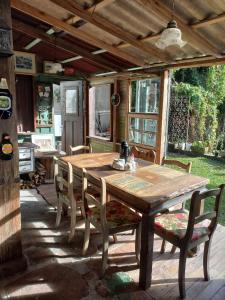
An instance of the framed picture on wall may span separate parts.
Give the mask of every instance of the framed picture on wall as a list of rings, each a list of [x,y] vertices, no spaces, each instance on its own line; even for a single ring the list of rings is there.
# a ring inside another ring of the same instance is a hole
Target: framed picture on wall
[[[15,73],[22,74],[34,75],[36,72],[36,65],[35,54],[26,52],[15,51]]]

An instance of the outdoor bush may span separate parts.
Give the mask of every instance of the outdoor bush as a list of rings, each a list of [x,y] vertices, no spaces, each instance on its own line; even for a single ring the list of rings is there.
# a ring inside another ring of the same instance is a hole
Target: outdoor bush
[[[201,141],[197,141],[193,142],[193,143],[191,147],[191,150],[193,153],[203,155],[205,152],[205,146],[203,142]]]

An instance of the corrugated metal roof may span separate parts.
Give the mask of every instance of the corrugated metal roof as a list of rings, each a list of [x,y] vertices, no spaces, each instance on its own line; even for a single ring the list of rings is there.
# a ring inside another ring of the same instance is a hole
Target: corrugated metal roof
[[[158,38],[161,31],[166,27],[168,22],[172,17],[172,0],[166,0],[163,1],[155,0],[144,1],[140,0],[104,0],[100,1],[88,0],[83,1],[81,0],[65,1],[72,5],[74,4],[84,8],[86,13],[94,19],[99,16],[111,24],[113,31],[102,28],[101,24],[97,26],[86,20],[82,23],[80,17],[68,9],[62,8],[65,3],[54,4],[54,0],[24,0],[22,1],[45,13],[65,22],[71,17],[75,16],[75,27],[79,28],[78,30],[99,40],[104,42],[108,45],[113,45],[125,53],[143,60],[146,65],[154,65],[156,63],[168,64],[189,58],[197,59],[204,57],[215,58],[221,56],[225,56],[225,19],[211,23],[206,22],[200,26],[193,25],[211,18],[225,14],[225,0],[189,0],[175,1],[174,18],[184,26],[183,33],[183,39],[188,42],[183,48],[175,47],[169,47],[164,51],[157,49],[157,53],[162,54],[161,59],[153,52],[149,50],[148,54],[146,49],[141,49],[127,40],[126,34],[133,38],[134,42],[139,42],[145,46],[149,46],[156,49],[155,43]],[[83,40],[81,43],[90,51],[98,49],[96,45],[90,45]],[[71,36],[66,40],[79,44],[79,40]],[[112,55],[117,56],[119,66],[120,54],[109,51]],[[136,65],[132,60],[127,59],[127,65]],[[117,30],[114,26],[120,29],[125,35],[117,34]],[[164,56],[169,57],[166,62]],[[155,37],[151,36],[158,35]]]

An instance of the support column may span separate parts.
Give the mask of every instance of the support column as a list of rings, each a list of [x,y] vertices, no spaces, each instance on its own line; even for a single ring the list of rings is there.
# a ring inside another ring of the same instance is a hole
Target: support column
[[[157,164],[161,164],[165,151],[165,146],[167,130],[167,120],[168,100],[168,89],[169,79],[168,81],[169,72],[168,70],[164,70],[161,74],[160,96],[159,120],[158,127],[158,146],[157,144],[158,151],[156,161]]]
[[[17,128],[16,106],[15,89],[14,61],[13,56],[9,57],[0,57],[0,78],[6,78],[9,90],[13,98],[13,112],[11,118],[5,120],[0,118],[0,141],[3,133],[9,134],[11,138],[11,142],[13,143],[14,154],[11,160],[0,160],[0,275],[8,275],[9,272],[16,272],[15,268],[24,268],[24,259],[22,259],[21,230],[21,219],[19,195],[19,183],[18,160]],[[3,20],[3,22],[11,28],[11,15],[10,0],[0,0],[0,15]],[[12,39],[12,32],[11,34],[11,41]]]

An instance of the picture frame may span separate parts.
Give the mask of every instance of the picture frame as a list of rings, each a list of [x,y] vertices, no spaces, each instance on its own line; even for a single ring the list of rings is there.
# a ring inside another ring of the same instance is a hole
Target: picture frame
[[[32,143],[38,146],[38,151],[43,152],[45,152],[56,151],[55,146],[55,139],[53,134],[32,134],[31,137]]]
[[[14,58],[15,56],[15,73],[20,74],[34,75],[36,72],[36,59],[35,54],[26,52],[19,51],[15,51]]]

